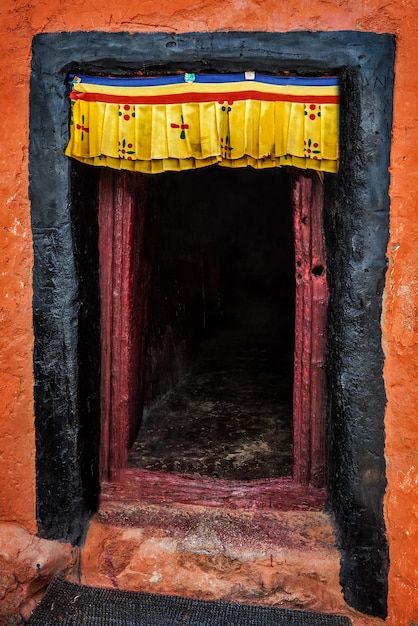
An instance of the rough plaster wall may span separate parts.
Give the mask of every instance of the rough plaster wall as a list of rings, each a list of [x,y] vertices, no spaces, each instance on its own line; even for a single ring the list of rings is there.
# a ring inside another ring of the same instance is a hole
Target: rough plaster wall
[[[387,397],[386,434],[388,485],[386,499],[386,515],[391,561],[389,581],[389,623],[400,625],[418,621],[418,541],[418,465],[415,457],[418,438],[418,423],[415,419],[417,391],[417,332],[414,322],[416,315],[416,269],[418,260],[417,177],[414,161],[417,139],[417,104],[418,78],[413,61],[418,53],[416,30],[417,9],[415,0],[389,0],[384,5],[378,0],[359,0],[348,3],[344,0],[294,0],[277,3],[272,0],[226,2],[222,0],[205,0],[201,2],[164,0],[157,3],[146,0],[139,5],[128,0],[92,2],[47,0],[42,3],[6,0],[0,8],[1,151],[0,156],[0,310],[1,322],[0,347],[0,387],[2,391],[0,429],[0,519],[13,521],[35,533],[33,399],[31,305],[31,273],[32,257],[27,190],[28,96],[32,36],[40,32],[87,30],[170,31],[174,32],[236,29],[278,31],[305,29],[320,30],[359,30],[396,33],[397,49],[392,157],[391,162],[391,238],[388,250],[389,270],[387,276],[383,325],[386,360],[385,379]]]

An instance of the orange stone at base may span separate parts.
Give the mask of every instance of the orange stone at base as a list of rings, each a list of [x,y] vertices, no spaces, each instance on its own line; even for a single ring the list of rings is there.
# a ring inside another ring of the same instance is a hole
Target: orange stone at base
[[[62,544],[56,541],[48,541],[29,534],[24,528],[12,523],[0,523],[0,626],[5,624],[9,626],[22,624],[24,619],[28,618],[31,612],[43,595],[48,585],[56,575],[64,573],[72,569],[76,559],[77,550],[73,550],[68,544]]]
[[[349,609],[344,600],[339,582],[340,558],[330,520],[326,513],[309,511],[299,512],[237,511],[191,506],[167,506],[121,504],[121,502],[106,503],[91,523],[81,558],[83,583],[88,585],[184,596],[304,610],[345,614],[352,618],[355,625],[382,624],[381,620],[361,616]]]

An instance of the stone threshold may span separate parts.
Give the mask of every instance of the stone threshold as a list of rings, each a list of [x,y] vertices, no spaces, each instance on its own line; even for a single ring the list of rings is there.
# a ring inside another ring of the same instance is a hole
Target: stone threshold
[[[339,580],[340,560],[330,516],[322,510],[286,510],[226,508],[193,504],[136,502],[129,496],[120,499],[122,487],[120,483],[118,488],[105,489],[100,508],[90,525],[85,544],[81,553],[81,582],[90,585],[229,601],[296,609],[338,613],[348,615],[356,626],[377,625],[384,622],[355,613],[344,601]]]

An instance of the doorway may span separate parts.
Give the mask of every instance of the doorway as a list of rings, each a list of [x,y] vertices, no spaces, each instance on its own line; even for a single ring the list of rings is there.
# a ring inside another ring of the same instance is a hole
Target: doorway
[[[102,310],[102,469],[104,479],[116,479],[124,469],[192,475],[237,481],[273,479],[292,476],[300,484],[323,487],[325,474],[325,336],[327,293],[322,218],[322,184],[317,174],[298,173],[287,168],[256,171],[249,168],[231,171],[216,166],[205,170],[151,176],[103,171],[101,175],[99,207]]]
[[[215,166],[208,171],[201,170],[161,176],[149,182],[151,187],[146,237],[151,248],[152,264],[149,310],[150,314],[145,379],[145,410],[137,438],[129,457],[129,466],[160,471],[190,473],[234,480],[247,480],[290,475],[292,470],[292,404],[294,305],[294,249],[289,187],[285,171],[226,170]]]

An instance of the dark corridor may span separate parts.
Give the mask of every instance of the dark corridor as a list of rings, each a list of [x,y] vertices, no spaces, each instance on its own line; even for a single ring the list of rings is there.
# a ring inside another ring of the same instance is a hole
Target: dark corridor
[[[295,273],[292,209],[288,176],[286,170],[229,170],[215,167],[208,170],[160,175],[149,179],[149,199],[146,219],[144,245],[152,266],[145,374],[145,409],[138,435],[130,453],[129,467],[169,472],[191,473],[220,478],[247,480],[291,475],[292,469],[292,415]]]

